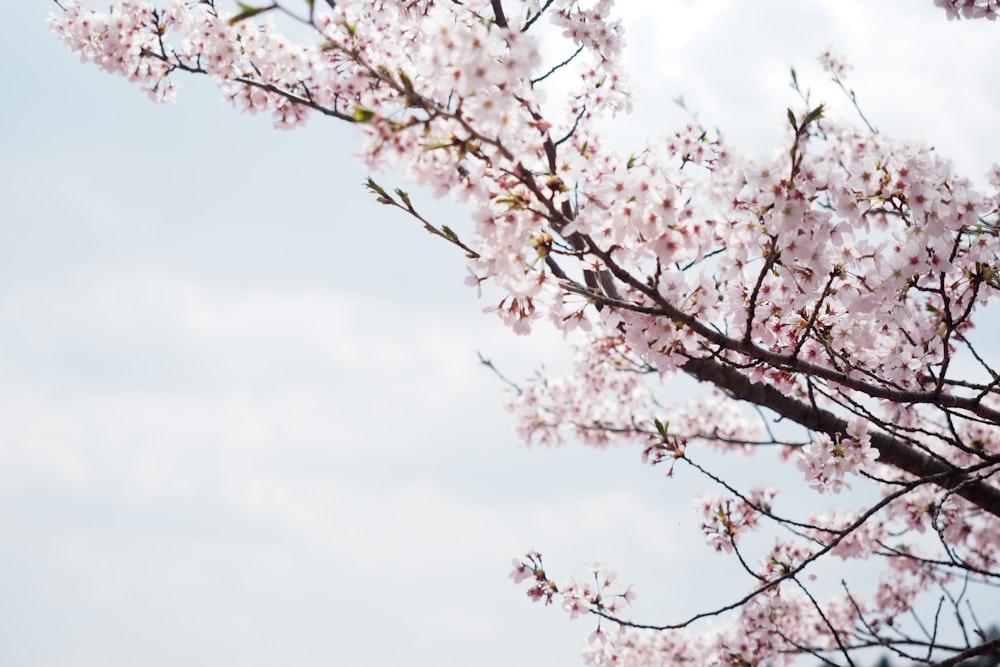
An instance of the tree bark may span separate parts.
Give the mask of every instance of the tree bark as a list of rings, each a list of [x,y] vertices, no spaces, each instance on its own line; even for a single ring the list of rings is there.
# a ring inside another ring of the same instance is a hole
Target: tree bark
[[[712,383],[732,397],[764,407],[811,430],[823,432],[833,437],[846,432],[847,422],[827,410],[819,409],[786,395],[769,385],[751,382],[737,370],[711,359],[691,358],[683,367],[684,371],[699,380]],[[969,474],[921,452],[909,445],[884,433],[870,432],[872,445],[880,452],[879,461],[950,490],[986,512],[1000,518],[1000,488],[973,478]]]

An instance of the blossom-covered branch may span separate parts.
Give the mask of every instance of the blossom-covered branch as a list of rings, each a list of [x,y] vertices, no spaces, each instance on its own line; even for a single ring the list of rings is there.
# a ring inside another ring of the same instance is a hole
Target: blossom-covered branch
[[[166,4],[122,0],[104,14],[73,0],[50,21],[53,29],[81,58],[138,83],[158,102],[175,99],[179,75],[206,75],[242,111],[271,113],[278,128],[293,128],[315,115],[351,123],[358,131],[364,163],[468,204],[475,213],[467,225],[437,223],[421,215],[407,192],[366,182],[379,203],[394,206],[462,253],[468,285],[494,284],[502,295],[489,309],[519,334],[528,334],[542,317],[574,339],[578,362],[569,377],[536,376],[513,386],[508,402],[525,441],[539,443],[636,444],[647,464],[687,465],[719,490],[696,501],[708,547],[734,557],[748,584],[732,603],[673,622],[635,622],[623,616],[635,595],[600,565],[584,580],[558,585],[547,575],[537,551],[515,561],[514,580],[529,582],[528,596],[598,620],[584,657],[593,664],[786,664],[802,653],[849,664],[855,652],[881,645],[911,659],[951,661],[993,651],[989,641],[953,643],[901,629],[899,620],[933,590],[950,600],[961,623],[968,612],[949,594],[952,583],[996,587],[1000,579],[1000,373],[977,345],[975,323],[1000,294],[1000,166],[978,188],[935,151],[875,131],[845,81],[851,68],[830,49],[819,57],[861,119],[860,127],[827,117],[828,104],[788,109],[786,136],[770,158],[739,155],[721,137],[689,124],[628,153],[608,143],[601,124],[627,114],[632,102],[622,58],[624,39],[610,0],[346,1],[319,3],[291,0],[229,11],[210,0]],[[731,454],[757,451],[766,443],[778,448],[816,494],[846,495],[854,485],[865,489],[859,508],[812,515],[778,508],[776,489],[743,489],[698,460],[706,446]],[[816,563],[830,558],[877,563],[880,581],[869,599],[846,589],[824,601],[809,579]],[[712,390],[686,405],[665,401],[662,383],[684,373]],[[934,0],[951,17],[996,19],[996,0]],[[309,28],[311,40],[291,40],[279,27],[281,20]],[[721,616],[732,624],[721,630],[703,631],[702,621]],[[774,541],[763,547],[743,537],[766,532]]]

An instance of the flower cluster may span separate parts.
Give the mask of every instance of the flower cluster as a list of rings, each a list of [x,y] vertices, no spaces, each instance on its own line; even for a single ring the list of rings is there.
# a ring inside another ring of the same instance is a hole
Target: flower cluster
[[[526,383],[508,394],[508,408],[518,416],[518,429],[523,441],[534,444],[556,445],[573,438],[597,446],[603,446],[630,441],[641,426],[638,420],[641,416],[644,424],[652,404],[652,398],[647,385],[643,382],[641,361],[627,350],[619,337],[602,335],[581,339],[577,349],[574,373],[565,377],[550,377],[540,371]]]
[[[159,40],[168,27],[181,23],[188,8],[179,2],[169,9],[157,10],[148,3],[126,0],[105,13],[85,9],[80,2],[68,2],[61,16],[52,18],[50,24],[54,32],[85,62],[93,62],[108,72],[121,75],[143,86],[153,99],[160,102],[171,101],[175,98],[177,85],[166,79],[171,69],[168,64],[145,55],[159,49]]]
[[[834,51],[833,47],[829,47],[820,54],[818,59],[823,69],[829,74],[837,79],[842,79],[851,71],[852,67],[843,57],[842,55]]]
[[[603,667],[619,664],[620,657],[617,641],[624,636],[624,629],[618,622],[610,621],[614,631],[609,632],[601,621],[609,618],[620,619],[626,607],[633,603],[635,596],[631,586],[624,589],[616,585],[617,573],[598,563],[587,566],[591,576],[582,581],[570,580],[560,586],[546,576],[540,552],[533,551],[526,554],[524,558],[516,558],[512,560],[514,567],[509,576],[516,583],[531,580],[527,594],[533,600],[551,604],[557,596],[560,600],[563,608],[572,620],[591,613],[597,614],[598,618],[595,629],[588,636],[588,645],[584,652],[584,657],[587,664]]]
[[[949,20],[964,18],[972,19],[983,18],[995,21],[1000,14],[1000,0],[934,0],[935,5],[946,10]]]
[[[854,419],[848,423],[846,434],[836,440],[823,433],[815,434],[813,442],[802,448],[798,464],[799,468],[804,472],[811,487],[821,492],[840,493],[843,488],[851,488],[844,476],[849,475],[856,475],[868,470],[872,462],[878,458],[879,452],[871,446],[871,437],[867,432],[868,426],[866,420]]]
[[[860,522],[857,513],[841,512],[832,509],[820,516],[811,518],[809,522],[814,528],[808,531],[809,536],[820,545],[832,545],[831,553],[844,560],[870,558],[888,536],[883,520],[873,520]]]
[[[775,488],[756,487],[746,499],[729,497],[718,494],[695,499],[695,507],[702,512],[702,530],[706,537],[707,544],[717,551],[732,552],[737,546],[743,533],[759,528],[759,520],[762,515],[770,512],[772,503],[778,492]]]

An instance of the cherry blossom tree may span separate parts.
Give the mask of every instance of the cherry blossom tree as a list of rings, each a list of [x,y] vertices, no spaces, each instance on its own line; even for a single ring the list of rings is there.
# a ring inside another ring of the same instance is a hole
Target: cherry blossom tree
[[[529,598],[593,619],[583,658],[592,665],[781,665],[806,654],[827,664],[851,664],[878,649],[912,661],[944,666],[1000,652],[1000,640],[986,634],[969,599],[974,589],[989,597],[1000,582],[1000,376],[976,341],[974,324],[999,293],[1000,166],[978,188],[935,151],[876,132],[858,108],[857,123],[836,122],[797,84],[783,145],[769,159],[735,154],[722,137],[693,123],[626,155],[608,142],[604,129],[631,109],[628,77],[621,67],[624,42],[611,0],[290,0],[228,8],[215,0],[150,2],[121,0],[104,13],[69,0],[51,20],[52,30],[82,59],[137,83],[157,102],[174,100],[181,75],[207,75],[240,111],[271,114],[278,128],[293,128],[318,115],[355,125],[366,164],[467,204],[475,214],[469,225],[429,220],[407,192],[366,182],[377,202],[398,209],[465,256],[467,284],[494,287],[502,295],[490,309],[518,334],[528,334],[543,317],[567,334],[577,358],[567,377],[536,376],[510,385],[509,406],[526,443],[637,444],[648,465],[702,475],[717,491],[695,499],[708,549],[731,555],[746,574],[747,586],[724,605],[673,619],[632,619],[629,609],[635,593],[602,564],[581,578],[558,583],[535,550],[514,560],[512,579],[527,584]],[[706,463],[710,450],[740,456],[768,446],[779,449],[827,510],[812,514],[768,486],[743,488]],[[864,562],[877,571],[877,585],[818,594],[813,579],[818,562]],[[950,19],[997,19],[998,0],[934,0]],[[708,388],[686,405],[664,400],[662,386],[681,373]],[[856,108],[844,60],[827,50],[820,61]],[[938,631],[942,613],[954,619],[955,633]]]

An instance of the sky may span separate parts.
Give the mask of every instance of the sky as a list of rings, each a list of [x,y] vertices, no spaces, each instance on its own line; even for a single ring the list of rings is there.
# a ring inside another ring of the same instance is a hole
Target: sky
[[[156,106],[129,83],[82,65],[45,28],[54,4],[11,2],[0,28],[0,254],[0,664],[14,667],[218,665],[574,666],[590,624],[532,604],[507,578],[511,558],[533,547],[542,550],[551,569],[579,577],[585,563],[604,560],[637,588],[637,610],[656,620],[689,610],[690,600],[721,601],[741,582],[704,551],[690,502],[698,480],[672,479],[640,464],[637,450],[527,449],[517,442],[498,380],[476,362],[479,351],[516,379],[539,365],[566,367],[562,338],[546,330],[524,339],[508,333],[463,282],[462,258],[366,193],[351,130],[318,120],[294,132],[275,131],[267,118],[238,115],[204,82],[186,79],[177,104]],[[767,153],[778,146],[786,107],[795,103],[787,71],[793,64],[815,95],[850,113],[848,103],[821,75],[815,55],[832,44],[856,66],[850,80],[869,118],[884,132],[933,144],[975,179],[999,159],[1000,47],[995,23],[948,22],[929,0],[621,2],[637,99],[635,114],[608,127],[624,151],[687,121],[671,100],[679,96],[740,149]],[[416,191],[413,199],[433,218],[460,230],[469,212]],[[767,461],[738,474],[773,476]]]

